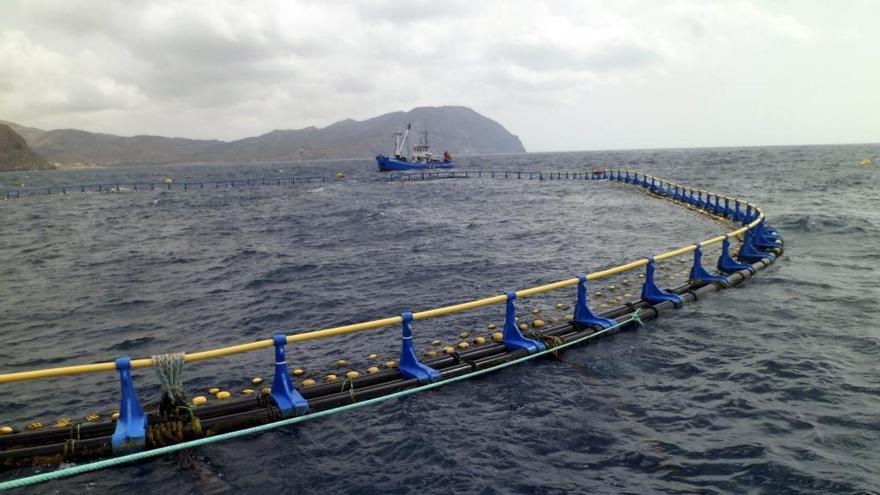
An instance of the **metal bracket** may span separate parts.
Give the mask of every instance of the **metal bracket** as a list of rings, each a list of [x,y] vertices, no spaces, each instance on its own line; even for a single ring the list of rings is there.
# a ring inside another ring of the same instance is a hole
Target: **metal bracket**
[[[273,341],[275,349],[275,372],[273,382],[271,389],[271,397],[284,417],[303,415],[309,411],[309,406],[308,402],[293,386],[290,379],[286,357],[285,346],[287,341],[285,334],[278,334],[273,336]]]
[[[412,331],[411,324],[414,315],[410,312],[401,313],[402,323],[402,346],[398,369],[405,378],[415,378],[421,383],[426,383],[434,381],[442,377],[440,372],[420,362],[417,358],[412,340]]]
[[[702,265],[701,260],[703,255],[700,244],[697,242],[694,254],[694,258],[692,267],[690,271],[689,277],[691,280],[709,283],[720,283],[725,287],[729,284],[729,280],[726,276],[710,274]]]
[[[650,257],[646,266],[645,280],[642,287],[641,296],[642,299],[652,304],[655,304],[666,301],[672,301],[676,308],[683,306],[683,301],[678,295],[664,291],[657,286],[654,279],[655,265],[654,258]]]
[[[573,315],[573,321],[579,324],[587,326],[597,326],[603,329],[615,325],[617,321],[595,315],[589,308],[587,301],[587,292],[586,285],[587,277],[582,274],[578,276],[579,281],[577,287],[577,300]]]
[[[523,349],[527,350],[529,354],[543,350],[546,348],[543,343],[524,337],[517,326],[516,321],[516,312],[515,301],[517,296],[515,291],[511,291],[507,293],[506,313],[503,331],[503,342],[510,350]]]
[[[116,427],[111,439],[113,453],[118,454],[141,450],[145,445],[147,423],[148,419],[136,395],[131,374],[131,359],[127,357],[121,357],[116,360],[115,364],[120,376],[121,390],[121,397],[119,411],[119,417],[116,422]]]

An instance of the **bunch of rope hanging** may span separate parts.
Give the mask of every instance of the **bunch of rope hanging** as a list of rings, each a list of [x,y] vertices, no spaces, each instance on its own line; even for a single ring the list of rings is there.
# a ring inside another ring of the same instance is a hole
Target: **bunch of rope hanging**
[[[161,398],[159,406],[160,415],[165,419],[173,423],[178,434],[182,439],[182,419],[189,419],[193,431],[198,434],[202,433],[199,420],[184,393],[182,382],[182,374],[185,361],[185,353],[180,352],[152,355],[153,366],[161,383]]]

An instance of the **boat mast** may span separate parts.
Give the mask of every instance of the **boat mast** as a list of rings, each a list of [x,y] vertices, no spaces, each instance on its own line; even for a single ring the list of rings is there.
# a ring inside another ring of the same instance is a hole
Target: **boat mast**
[[[401,156],[401,152],[402,152],[405,145],[408,134],[411,128],[411,123],[407,125],[406,131],[403,134],[402,139],[398,140],[400,134],[399,132],[395,133],[396,141],[395,156],[397,157]]]

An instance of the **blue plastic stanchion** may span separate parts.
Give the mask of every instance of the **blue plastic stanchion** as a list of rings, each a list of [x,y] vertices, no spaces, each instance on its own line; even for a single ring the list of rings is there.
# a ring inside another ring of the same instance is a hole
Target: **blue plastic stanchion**
[[[744,216],[741,210],[741,206],[740,201],[735,199],[735,206],[733,214],[732,219],[737,222],[741,222],[743,220]]]
[[[645,280],[642,287],[641,296],[642,300],[655,304],[666,301],[672,301],[677,308],[683,306],[683,300],[677,295],[660,289],[656,284],[654,279],[655,265],[654,257],[650,257],[646,266]]]
[[[694,253],[693,264],[689,276],[691,280],[709,283],[713,283],[717,282],[726,286],[729,284],[729,280],[726,276],[720,275],[714,275],[710,273],[703,267],[701,262],[703,254],[699,243],[697,243]]]
[[[307,401],[293,386],[290,379],[286,357],[285,347],[287,342],[285,334],[277,334],[273,336],[273,341],[275,349],[275,362],[273,383],[271,389],[271,397],[279,409],[283,417],[297,416],[305,414],[309,411],[309,405]]]
[[[421,383],[428,383],[440,378],[441,374],[436,370],[420,362],[417,358],[412,340],[412,331],[411,324],[413,317],[411,312],[401,313],[402,323],[402,343],[401,354],[399,364],[399,369],[402,375],[406,378],[415,378]]]
[[[516,309],[515,305],[516,295],[516,291],[511,291],[507,293],[506,313],[505,322],[503,330],[503,342],[510,350],[523,349],[527,350],[531,354],[546,349],[543,343],[524,337],[520,331],[516,323]]]
[[[776,249],[781,247],[781,242],[780,242],[769,234],[765,226],[765,220],[762,219],[754,230],[753,241],[753,245],[761,249]]]
[[[120,376],[121,390],[121,397],[119,411],[119,416],[117,420],[115,430],[111,438],[112,449],[114,454],[118,454],[140,450],[145,446],[147,423],[147,418],[137,397],[131,374],[131,359],[127,357],[120,357],[115,363]]]
[[[740,262],[753,263],[764,259],[768,259],[772,260],[775,259],[775,255],[759,251],[752,243],[753,239],[753,233],[751,229],[743,233],[743,241],[738,253],[738,259]]]
[[[744,225],[751,223],[752,219],[752,209],[751,204],[747,204],[745,214],[744,212],[742,223]]]
[[[729,237],[726,235],[722,243],[722,252],[719,258],[716,266],[719,271],[723,273],[734,273],[744,269],[748,270],[754,275],[757,271],[755,268],[749,264],[740,263],[733,259],[730,253],[730,246]]]
[[[573,321],[584,326],[596,326],[604,329],[616,324],[615,320],[602,317],[595,315],[590,309],[587,303],[587,290],[586,285],[587,277],[582,274],[578,276],[579,281],[577,287],[577,299],[573,315]]]

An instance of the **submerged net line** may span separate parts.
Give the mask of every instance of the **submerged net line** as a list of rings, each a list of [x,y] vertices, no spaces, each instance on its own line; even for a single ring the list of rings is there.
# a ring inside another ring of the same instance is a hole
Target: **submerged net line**
[[[180,451],[268,431],[283,427],[362,408],[394,399],[406,397],[417,393],[490,373],[543,356],[557,353],[567,348],[612,332],[630,323],[643,324],[637,310],[626,319],[608,327],[563,344],[556,345],[540,351],[491,367],[427,384],[331,409],[320,411],[247,428],[147,450],[101,460],[85,464],[72,466],[49,472],[20,478],[0,483],[0,491],[25,487],[45,482],[87,473]]]
[[[656,197],[662,197],[659,192],[680,189],[685,197],[688,192],[692,201],[695,194],[717,197],[716,201],[723,199],[735,201],[738,213],[740,204],[746,205],[753,216],[742,220],[743,226],[730,232],[651,257],[656,262],[694,252],[697,248],[716,244],[754,229],[765,220],[764,211],[754,204],[700,189],[686,187],[638,171],[622,170],[602,169],[575,174],[570,172],[515,172],[489,171],[438,172],[391,175],[385,180],[392,181],[405,177],[409,180],[419,180],[423,177],[439,176],[444,177],[453,174],[483,177],[510,178],[517,174],[520,179],[528,178],[529,173],[532,180],[551,180],[543,177],[569,177],[575,180],[582,180],[586,175],[591,180],[610,180],[640,186]],[[0,383],[5,383],[87,373],[117,371],[116,363],[112,362],[97,363],[0,374]],[[402,324],[403,320],[400,315],[381,319],[300,333],[288,334],[285,339],[287,344],[325,338]],[[509,299],[506,293],[489,297],[413,313],[413,320],[417,321],[503,303]],[[191,362],[212,359],[269,348],[274,345],[272,338],[220,348],[185,354],[184,361]],[[648,265],[650,258],[642,258],[631,262],[588,274],[585,279],[592,281],[616,275]],[[516,291],[516,298],[523,298],[577,285],[579,281],[577,277]],[[154,366],[153,359],[132,359],[131,368],[144,368]],[[703,211],[704,205],[701,200],[697,210],[712,216],[712,211]],[[714,215],[722,217],[716,210]],[[634,182],[629,181],[632,173]]]

